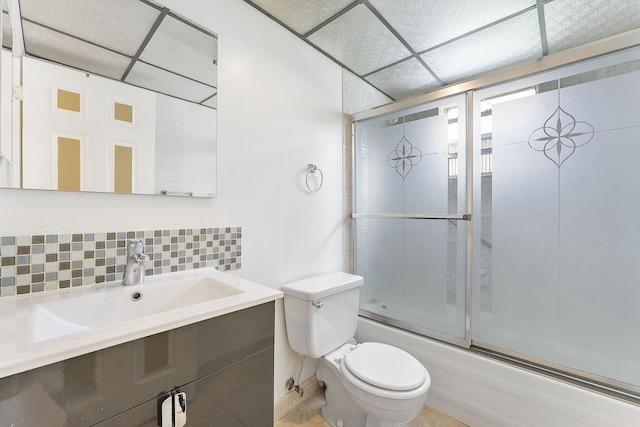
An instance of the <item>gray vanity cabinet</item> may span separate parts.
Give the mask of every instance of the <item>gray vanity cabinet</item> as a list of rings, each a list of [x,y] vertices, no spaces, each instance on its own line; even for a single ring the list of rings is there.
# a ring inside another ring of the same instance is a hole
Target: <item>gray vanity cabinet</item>
[[[273,381],[265,381],[264,368],[266,364],[273,363],[273,357],[268,350],[228,367],[206,376],[184,386],[179,387],[179,391],[186,393],[186,410],[187,426],[199,427],[266,426],[273,426],[272,400]],[[125,426],[148,427],[157,427],[157,403],[154,399],[98,424],[99,427],[121,427]]]
[[[84,426],[118,427],[157,426],[158,397],[176,388],[186,394],[187,427],[226,426],[247,426],[256,427],[273,425],[273,367],[274,303],[271,302],[105,349],[8,377],[0,379],[0,426],[26,427],[43,426],[51,427]]]

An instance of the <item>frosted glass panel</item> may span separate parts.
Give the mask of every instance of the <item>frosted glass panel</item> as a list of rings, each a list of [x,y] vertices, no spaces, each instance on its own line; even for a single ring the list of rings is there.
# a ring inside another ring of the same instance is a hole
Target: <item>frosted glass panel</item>
[[[397,291],[402,288],[403,272],[403,239],[402,220],[391,220],[368,219],[355,221],[358,249],[355,262],[357,266],[357,272],[365,277],[367,283],[360,291],[361,300],[374,305],[380,309],[389,303],[396,304],[400,301],[402,292]]]
[[[640,75],[637,58],[630,61],[628,51],[620,60],[613,56],[546,74],[523,82],[520,90],[535,88],[529,97],[498,103],[500,87],[477,92],[485,106],[483,136],[491,145],[476,148],[476,159],[488,152],[492,155],[492,170],[480,177],[480,232],[476,234],[472,339],[476,345],[502,349],[636,387],[640,387],[640,335],[636,332],[640,321],[638,277],[640,273],[640,216],[635,214],[640,208],[640,191],[636,188],[640,178],[637,160],[640,156]],[[504,86],[504,93],[515,92],[514,82]],[[618,67],[616,60],[626,62]]]
[[[358,165],[361,181],[358,192],[362,196],[359,200],[359,211],[385,213],[446,212],[448,191],[447,115],[441,115],[408,122],[381,127],[385,122],[367,128],[363,126],[359,132],[360,139]]]
[[[466,225],[464,221],[441,219],[410,219],[399,217],[387,218],[383,214],[439,215],[463,213],[466,205],[464,143],[459,137],[465,135],[464,124],[459,122],[458,117],[463,117],[464,96],[432,104],[357,123],[355,150],[356,196],[355,213],[382,214],[383,217],[355,218],[355,271],[366,279],[361,292],[361,311],[363,315],[380,319],[392,324],[400,324],[413,331],[466,340]],[[458,163],[463,165],[461,172]]]
[[[492,286],[493,323],[489,333],[495,337],[496,344],[504,344],[509,341],[512,334],[528,337],[523,343],[523,352],[529,350],[528,345],[537,346],[532,338],[555,339],[556,324],[555,279],[557,272],[557,218],[546,213],[557,210],[557,167],[540,154],[532,151],[527,142],[530,131],[522,129],[522,117],[529,117],[539,104],[544,104],[547,93],[536,97],[494,105],[492,196],[493,212],[493,233],[491,237],[493,255]],[[515,143],[512,133],[525,132],[524,138]],[[478,328],[474,328],[476,339],[483,339],[485,332]],[[521,301],[523,304],[514,304],[510,301]],[[536,300],[536,305],[527,303]]]
[[[466,235],[466,226],[461,225],[459,230],[454,227],[453,234],[445,221],[430,221],[391,219],[361,219],[356,222],[357,243],[356,273],[365,276],[365,285],[361,291],[361,310],[385,318],[392,323],[412,324],[411,329],[424,332],[428,330],[460,338],[465,338],[465,323],[464,298],[465,294],[464,255],[457,261],[458,239]],[[458,268],[463,272],[457,276]]]

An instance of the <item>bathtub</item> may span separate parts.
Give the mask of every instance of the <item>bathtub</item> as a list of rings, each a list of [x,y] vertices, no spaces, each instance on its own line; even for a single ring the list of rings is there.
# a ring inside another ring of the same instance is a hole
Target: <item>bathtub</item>
[[[358,342],[375,341],[390,344],[408,351],[424,364],[430,372],[432,383],[426,404],[472,427],[523,426],[601,427],[606,426],[625,427],[640,426],[640,407],[600,393],[486,357],[466,350],[381,324],[365,318],[359,318],[356,336]]]

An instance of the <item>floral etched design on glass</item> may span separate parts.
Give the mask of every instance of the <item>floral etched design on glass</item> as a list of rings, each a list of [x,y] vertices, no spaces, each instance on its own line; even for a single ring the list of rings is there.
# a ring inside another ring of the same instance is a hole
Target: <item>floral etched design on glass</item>
[[[533,131],[529,137],[528,144],[533,150],[541,152],[559,168],[569,158],[575,153],[577,147],[584,146],[592,140],[595,132],[594,127],[590,124],[584,121],[577,121],[575,117],[558,105],[557,109],[554,112],[545,122],[543,126]]]
[[[402,178],[404,180],[414,166],[418,164],[422,158],[422,153],[420,149],[416,147],[405,137],[403,128],[403,135],[400,141],[392,152],[390,152],[387,158],[387,162]]]

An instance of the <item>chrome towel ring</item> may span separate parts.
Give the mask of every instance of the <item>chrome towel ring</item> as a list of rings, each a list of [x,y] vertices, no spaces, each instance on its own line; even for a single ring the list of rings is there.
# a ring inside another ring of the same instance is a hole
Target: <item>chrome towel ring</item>
[[[308,166],[309,168],[306,174],[305,179],[305,185],[307,189],[310,193],[314,193],[320,190],[323,184],[323,174],[321,170],[314,164],[309,164]],[[314,186],[312,182],[310,185],[310,178],[315,177],[316,171],[319,175],[319,182]]]

